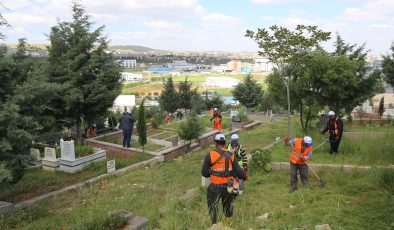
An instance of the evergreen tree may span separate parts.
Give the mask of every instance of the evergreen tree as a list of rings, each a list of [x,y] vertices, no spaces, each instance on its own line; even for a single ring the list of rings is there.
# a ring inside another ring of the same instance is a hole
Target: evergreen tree
[[[263,92],[259,84],[254,80],[250,74],[248,74],[244,80],[243,83],[239,83],[232,92],[235,99],[236,99],[243,105],[248,109],[257,106],[258,104],[261,100],[263,93]]]
[[[142,147],[144,153],[144,146],[146,145],[147,141],[147,132],[146,121],[144,104],[144,100],[142,100],[138,112],[138,121],[137,125],[138,135],[138,141],[139,143]]]
[[[388,82],[393,88],[394,86],[394,43],[393,41],[390,48],[392,53],[390,55],[384,56],[383,57],[383,61],[382,65],[383,69],[383,73],[385,77],[386,82]]]
[[[198,119],[196,115],[196,113],[192,112],[191,114],[185,121],[181,122],[181,123],[178,130],[178,134],[181,139],[189,141],[189,145],[190,145],[192,140],[195,139],[199,138],[199,137],[202,133],[204,128],[203,127],[201,123]]]
[[[380,101],[379,106],[378,113],[380,117],[382,117],[385,109],[384,108],[384,97],[382,97]]]
[[[170,76],[164,84],[164,89],[161,94],[160,99],[160,103],[164,110],[170,113],[174,113],[179,107],[180,109],[179,102],[179,96],[175,89],[172,78]]]
[[[121,93],[121,79],[120,68],[115,62],[111,54],[105,51],[108,47],[108,42],[103,34],[104,25],[92,31],[91,32],[92,23],[87,16],[83,7],[79,3],[74,3],[72,7],[73,14],[71,22],[59,22],[57,26],[52,27],[49,37],[51,44],[48,49],[49,53],[49,81],[61,85],[61,89],[58,95],[53,102],[57,112],[56,115],[58,119],[63,119],[66,117],[74,121],[77,127],[77,136],[81,137],[81,120],[90,121],[106,113],[108,108],[112,106],[114,99]]]
[[[193,96],[197,94],[197,89],[193,89],[191,88],[192,84],[191,82],[188,82],[188,78],[186,77],[185,81],[179,83],[178,90],[179,88],[179,108],[189,109],[189,111],[192,107],[192,100]]]

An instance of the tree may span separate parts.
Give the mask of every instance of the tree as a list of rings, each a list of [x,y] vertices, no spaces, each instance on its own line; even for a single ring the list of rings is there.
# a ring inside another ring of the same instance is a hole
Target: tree
[[[2,26],[11,27],[7,20],[5,19],[1,13],[0,14],[0,27]],[[5,33],[4,35],[1,31],[0,34],[0,40],[3,40],[5,37]],[[4,8],[5,10],[6,8],[2,3],[1,1],[0,3],[0,7]]]
[[[53,102],[53,104],[57,111],[56,115],[58,119],[68,118],[74,121],[77,127],[77,137],[81,138],[81,124],[82,120],[90,122],[106,113],[108,108],[112,106],[115,99],[121,92],[121,79],[120,68],[115,62],[111,54],[106,52],[108,46],[108,42],[103,34],[104,26],[98,28],[91,32],[92,23],[87,16],[83,7],[75,2],[72,7],[73,14],[71,22],[59,22],[56,26],[52,27],[49,37],[51,44],[48,48],[49,56],[49,67],[48,72],[50,82],[61,85],[61,90]]]
[[[257,106],[260,101],[262,96],[263,96],[263,92],[259,84],[254,80],[250,74],[248,74],[244,80],[243,83],[239,83],[234,89],[232,92],[235,99],[237,100],[248,109]]]
[[[392,86],[394,87],[394,43],[393,41],[390,48],[392,53],[390,54],[392,55],[383,56],[383,61],[382,65],[383,69],[382,71],[385,77],[386,82],[387,82]]]
[[[184,121],[180,124],[178,131],[178,134],[181,139],[189,141],[189,147],[193,139],[197,139],[202,133],[204,128],[198,119],[195,113],[193,111],[190,116]]]
[[[384,97],[382,97],[380,101],[379,106],[378,113],[380,117],[382,117],[385,109],[384,108]]]
[[[144,100],[142,100],[142,101],[139,108],[138,115],[138,121],[137,125],[138,135],[138,141],[139,143],[142,147],[144,153],[144,146],[146,145],[147,141],[147,132],[146,121],[144,104]]]
[[[179,92],[178,96],[179,100],[179,108],[182,108],[191,110],[192,106],[192,100],[193,96],[197,94],[197,89],[193,89],[193,91],[191,87],[193,83],[189,82],[187,76],[184,81],[180,82],[178,88]]]
[[[330,33],[318,29],[317,26],[311,26],[297,25],[295,31],[291,31],[287,28],[274,25],[270,27],[271,33],[265,29],[259,29],[255,32],[250,30],[246,30],[246,37],[249,37],[256,41],[256,42],[262,50],[258,54],[267,56],[274,65],[279,74],[281,80],[285,83],[287,95],[288,115],[288,129],[287,136],[290,137],[290,117],[291,113],[290,92],[290,86],[293,80],[293,76],[294,72],[305,64],[309,58],[310,51],[317,46],[319,42],[328,40],[330,37]]]
[[[170,76],[164,84],[164,88],[161,94],[160,99],[160,103],[164,110],[170,113],[174,113],[179,107],[179,98],[178,94],[175,89],[172,78]]]

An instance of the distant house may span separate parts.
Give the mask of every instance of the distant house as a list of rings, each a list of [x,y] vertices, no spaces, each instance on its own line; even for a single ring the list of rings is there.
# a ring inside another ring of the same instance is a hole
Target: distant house
[[[269,60],[268,58],[262,57],[258,57],[255,59],[254,70],[254,71],[259,72],[268,72],[272,71],[273,67],[273,65]]]
[[[163,74],[168,74],[175,69],[167,67],[151,67],[149,68],[144,72],[146,72],[152,74],[160,74],[165,75]]]
[[[218,66],[212,66],[212,71],[215,72],[223,73],[227,72],[231,72],[232,70],[228,68],[227,64],[221,64]]]
[[[174,69],[178,71],[190,71],[194,69],[194,67],[193,65],[186,62],[186,60],[183,60],[179,61],[174,61],[171,63],[167,63],[167,67],[170,68]]]
[[[124,83],[130,83],[143,81],[144,79],[142,74],[131,73],[127,72],[122,72],[121,75],[122,73],[122,78]]]
[[[206,79],[205,86],[208,87],[215,87],[226,88],[230,88],[234,87],[240,83],[240,80],[234,78],[226,77],[209,77]]]
[[[137,66],[137,64],[136,60],[132,59],[125,59],[121,60],[117,60],[117,63],[121,66],[125,68],[136,68]]]
[[[125,109],[130,112],[135,106],[136,105],[135,96],[136,95],[119,95],[115,100],[113,104],[112,110],[115,111],[119,111],[124,112]]]

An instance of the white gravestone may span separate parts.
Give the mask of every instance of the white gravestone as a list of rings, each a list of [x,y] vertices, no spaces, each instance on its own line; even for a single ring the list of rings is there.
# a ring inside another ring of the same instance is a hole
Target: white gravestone
[[[116,171],[116,167],[115,160],[109,160],[111,161],[107,161],[107,172],[110,173]]]
[[[39,149],[31,148],[30,149],[30,155],[36,160],[41,160],[40,152]]]
[[[53,148],[47,147],[46,146],[44,150],[45,154],[45,159],[48,160],[55,161],[56,159],[56,150]]]
[[[60,141],[61,154],[61,158],[65,160],[71,161],[75,161],[75,151],[74,142],[73,140],[69,141],[64,141],[62,138]]]

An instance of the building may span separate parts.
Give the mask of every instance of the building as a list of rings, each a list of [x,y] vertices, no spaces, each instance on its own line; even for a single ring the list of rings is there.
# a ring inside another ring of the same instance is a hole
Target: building
[[[272,71],[273,67],[273,65],[269,60],[268,58],[262,57],[258,57],[255,59],[254,70],[254,71],[259,72],[268,72]]]
[[[127,72],[122,72],[121,75],[122,73],[122,78],[124,83],[128,83],[139,82],[143,81],[144,79],[142,74],[131,73]]]
[[[227,65],[228,69],[229,69],[235,72],[240,72],[240,71],[242,67],[242,63],[241,61],[231,60],[231,61],[227,63]]]
[[[194,67],[193,65],[186,62],[186,60],[179,60],[181,61],[177,60],[179,61],[174,61],[171,63],[167,63],[167,67],[170,68],[174,69],[178,71],[190,71],[194,69]]]
[[[372,100],[372,106],[374,111],[378,111],[380,103],[381,98],[383,97],[384,99],[384,107],[385,109],[394,108],[394,93],[381,93],[383,94],[378,94],[373,97]]]
[[[125,68],[135,68],[137,67],[137,63],[135,59],[124,59],[122,60],[117,60],[117,63],[121,66]]]
[[[231,72],[233,70],[229,69],[228,68],[227,64],[221,64],[218,66],[212,66],[212,72],[216,72],[221,73]]]
[[[234,78],[226,77],[209,77],[206,79],[205,86],[208,87],[215,87],[226,88],[230,88],[234,87],[240,83],[240,80]]]
[[[135,96],[136,95],[119,95],[115,100],[113,104],[112,110],[116,112],[117,111],[125,112],[125,109],[130,112],[135,106],[136,105]]]
[[[170,72],[174,70],[173,68],[165,67],[152,67],[148,68],[145,72],[151,74],[156,74],[165,75],[170,74]]]

